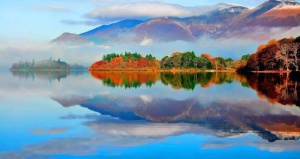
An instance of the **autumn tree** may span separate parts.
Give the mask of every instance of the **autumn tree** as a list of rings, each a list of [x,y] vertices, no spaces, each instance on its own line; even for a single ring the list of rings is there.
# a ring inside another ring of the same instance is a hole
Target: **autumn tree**
[[[226,62],[224,58],[220,57],[216,57],[215,59],[214,57],[214,66],[216,70],[221,70],[225,68],[226,66]]]

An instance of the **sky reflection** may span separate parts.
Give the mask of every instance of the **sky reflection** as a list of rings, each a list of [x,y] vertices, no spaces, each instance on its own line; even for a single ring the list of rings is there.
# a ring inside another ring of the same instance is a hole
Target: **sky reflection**
[[[31,80],[15,77],[9,72],[1,72],[0,76],[2,80],[0,94],[0,134],[1,138],[0,151],[0,158],[100,158],[152,158],[156,157],[165,158],[192,158],[196,156],[205,156],[209,158],[232,158],[232,155],[241,155],[245,158],[251,158],[258,154],[262,157],[283,158],[298,158],[300,153],[300,143],[297,139],[300,135],[299,123],[300,109],[294,105],[283,105],[277,102],[271,103],[265,98],[258,97],[256,91],[250,87],[242,87],[241,81],[245,81],[234,75],[228,76],[224,79],[234,79],[230,82],[220,82],[213,74],[211,79],[215,83],[203,88],[200,83],[195,86],[193,90],[187,89],[177,89],[158,80],[150,87],[144,84],[136,89],[126,89],[122,87],[109,87],[86,73],[73,75],[71,73],[61,81],[52,80],[52,82],[38,78]]]

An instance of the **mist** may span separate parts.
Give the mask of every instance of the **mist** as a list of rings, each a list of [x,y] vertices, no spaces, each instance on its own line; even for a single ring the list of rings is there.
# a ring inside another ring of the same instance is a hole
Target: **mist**
[[[254,28],[255,31],[247,34],[239,35],[231,35],[230,37],[215,39],[204,36],[192,42],[179,41],[169,42],[160,42],[153,39],[140,39],[139,41],[133,40],[105,43],[104,44],[84,43],[80,44],[46,43],[26,43],[15,45],[2,46],[0,49],[0,68],[10,68],[13,63],[21,61],[31,61],[33,58],[36,61],[44,60],[49,58],[56,59],[60,58],[61,60],[71,64],[77,63],[82,65],[89,66],[96,61],[101,60],[102,56],[109,53],[123,53],[126,51],[141,53],[143,55],[150,54],[154,55],[158,60],[165,56],[169,56],[174,52],[194,51],[197,56],[199,56],[204,53],[209,53],[214,57],[221,56],[225,58],[231,58],[235,60],[240,59],[242,55],[254,53],[259,45],[263,44],[274,38],[279,39],[292,36],[297,37],[299,33],[300,27],[296,27],[291,29],[279,28],[265,29],[267,28]]]

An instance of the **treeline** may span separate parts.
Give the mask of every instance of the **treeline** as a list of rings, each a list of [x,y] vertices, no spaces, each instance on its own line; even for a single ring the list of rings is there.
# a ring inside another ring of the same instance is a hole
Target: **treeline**
[[[162,59],[160,63],[161,69],[190,69],[190,68],[206,70],[213,70],[211,69],[218,70],[233,70],[241,65],[245,65],[250,55],[245,55],[239,60],[235,61],[231,58],[216,57],[214,58],[210,56],[212,55],[206,54],[202,54],[201,56],[197,57],[193,51],[189,51],[191,52],[186,52],[182,53],[178,52],[173,53],[170,57],[166,56]]]
[[[260,45],[255,53],[250,57],[248,62],[245,66],[240,68],[239,72],[264,71],[287,71],[285,72],[294,71],[299,71],[300,65],[300,37],[296,38],[296,39],[292,37],[290,38],[285,38],[280,40],[276,40],[274,39],[270,41],[266,44]]]
[[[104,55],[101,61],[96,61],[98,62],[93,63],[89,70],[93,71],[98,70],[155,70],[160,68],[160,64],[159,61],[157,61],[155,57],[150,54],[149,54],[144,57],[141,54],[137,53],[125,52],[125,54],[117,54],[115,53]]]
[[[124,61],[128,61],[127,62],[130,60],[136,61],[142,58],[143,58],[141,54],[136,52],[135,53],[127,52],[125,50],[125,54],[118,54],[114,53],[108,54],[103,56],[102,60],[105,61],[111,62],[111,60],[118,57],[122,57]],[[144,57],[148,60],[153,60],[157,59],[150,54],[149,54]]]
[[[27,70],[31,71],[38,70],[69,70],[70,68],[70,67],[66,62],[59,60],[61,59],[56,60],[52,60],[52,58],[48,58],[50,59],[46,60],[35,62],[34,58],[31,62],[25,61],[21,61],[12,65],[11,70]]]
[[[125,54],[117,54],[115,53],[104,55],[101,61],[96,62],[88,69],[92,71],[101,70],[145,70],[151,69],[152,70],[157,70],[161,69],[163,70],[178,69],[215,70],[234,70],[241,66],[246,65],[247,61],[252,54],[243,55],[241,59],[235,61],[231,58],[215,57],[214,58],[208,54],[203,54],[200,56],[198,56],[192,51],[182,53],[178,52],[173,53],[170,57],[166,56],[159,61],[151,54],[149,54],[144,57],[138,53],[125,52]]]

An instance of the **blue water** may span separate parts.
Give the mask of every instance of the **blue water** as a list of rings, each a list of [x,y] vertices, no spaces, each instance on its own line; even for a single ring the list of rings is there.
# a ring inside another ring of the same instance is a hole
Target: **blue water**
[[[110,87],[104,84],[101,80],[93,78],[88,72],[76,73],[71,73],[66,77],[59,80],[39,75],[32,78],[12,75],[10,71],[1,71],[0,76],[0,158],[19,159],[36,158],[40,159],[49,158],[62,159],[71,158],[213,158],[299,158],[300,153],[299,130],[300,108],[294,104],[284,105],[279,102],[272,102],[252,88],[242,86],[238,80],[234,79],[230,82],[215,84],[205,88],[198,85],[192,90],[174,88],[170,85],[165,85],[159,79],[150,87],[144,84],[136,88],[126,89],[122,87]],[[286,128],[279,130],[270,126],[281,126],[286,124]]]

